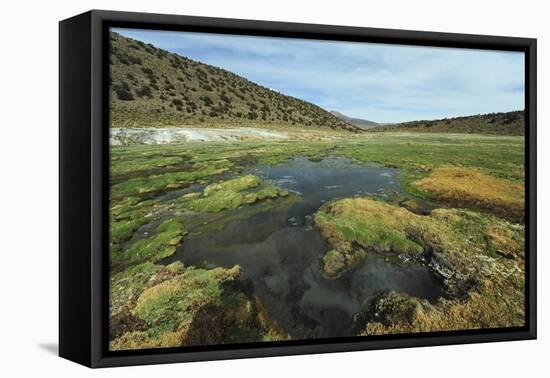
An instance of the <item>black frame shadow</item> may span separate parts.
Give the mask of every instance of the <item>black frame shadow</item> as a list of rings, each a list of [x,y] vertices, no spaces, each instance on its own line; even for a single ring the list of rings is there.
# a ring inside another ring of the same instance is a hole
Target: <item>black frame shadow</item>
[[[59,336],[59,355],[90,367],[100,367],[303,354],[519,340],[536,339],[536,58],[536,39],[320,25],[138,13],[93,10],[60,22],[60,91],[59,104],[60,126],[60,183]],[[109,143],[108,32],[110,27],[118,27],[312,39],[513,51],[525,52],[525,108],[526,130],[525,139],[526,203],[526,319],[524,327],[410,334],[302,340],[112,352],[108,350],[108,324],[109,246],[108,241]]]

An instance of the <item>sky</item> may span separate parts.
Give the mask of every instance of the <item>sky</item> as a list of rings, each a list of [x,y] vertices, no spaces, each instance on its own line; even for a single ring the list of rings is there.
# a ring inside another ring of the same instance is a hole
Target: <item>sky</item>
[[[524,53],[516,52],[413,46],[264,37],[241,36],[199,33],[128,29],[117,29],[113,31],[195,60],[229,70],[261,85],[313,103],[327,110],[335,110],[349,116],[384,123],[389,123],[480,114],[524,109]]]

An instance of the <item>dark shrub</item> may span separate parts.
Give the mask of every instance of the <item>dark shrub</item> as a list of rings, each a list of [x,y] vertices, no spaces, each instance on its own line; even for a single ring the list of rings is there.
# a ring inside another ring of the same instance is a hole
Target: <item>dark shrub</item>
[[[207,96],[203,96],[202,95],[201,100],[204,102],[205,106],[211,106],[213,105],[213,101]]]
[[[141,65],[142,61],[141,62],[141,58],[135,56],[129,55],[128,58],[128,60],[130,64],[134,64]]]
[[[201,79],[203,80],[206,79],[207,75],[207,73],[200,68],[197,68],[196,71],[197,76]]]
[[[122,55],[119,55],[118,58],[121,63],[125,65],[130,65],[130,63],[126,56]]]
[[[225,102],[227,103],[231,103],[231,99],[223,93],[220,95],[220,99]]]
[[[146,97],[151,98],[152,96],[152,92],[150,87],[146,85],[144,85],[136,91],[136,94],[140,97]]]
[[[183,106],[183,104],[182,100],[178,99],[179,98],[174,98],[172,101],[173,104],[179,108]]]
[[[129,85],[125,82],[123,82],[119,85],[117,85],[113,88],[119,99],[125,101],[129,101],[134,100],[134,97],[131,91]]]

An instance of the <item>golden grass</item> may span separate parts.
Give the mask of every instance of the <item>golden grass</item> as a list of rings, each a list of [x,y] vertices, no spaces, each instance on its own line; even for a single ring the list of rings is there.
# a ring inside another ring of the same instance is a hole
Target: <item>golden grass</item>
[[[521,288],[511,289],[511,285],[486,280],[481,285],[481,289],[470,291],[467,298],[462,301],[441,299],[434,305],[424,300],[398,293],[392,292],[382,299],[382,307],[376,310],[389,311],[381,321],[369,322],[361,334],[366,335],[395,334],[460,330],[494,328],[523,326],[525,321],[525,299]]]
[[[428,176],[413,183],[416,188],[430,193],[440,200],[456,207],[474,207],[504,217],[513,221],[524,222],[524,216],[525,196],[523,184],[486,175],[479,170],[454,167],[441,167],[433,170]]]

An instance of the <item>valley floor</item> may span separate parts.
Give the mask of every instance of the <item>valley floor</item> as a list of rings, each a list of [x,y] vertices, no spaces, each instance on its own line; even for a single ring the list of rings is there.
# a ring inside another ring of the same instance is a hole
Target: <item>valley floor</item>
[[[229,240],[246,230],[233,229],[236,220],[261,219],[270,222],[270,214],[287,214],[316,189],[296,190],[288,182],[301,179],[284,173],[297,165],[316,167],[320,162],[320,172],[337,173],[340,169],[396,169],[396,185],[388,172],[379,173],[386,178],[379,191],[355,191],[353,194],[324,198],[306,219],[289,219],[289,226],[316,231],[317,243],[325,249],[317,251],[314,267],[305,271],[323,276],[323,286],[338,285],[342,280],[352,280],[368,264],[391,270],[412,268],[417,276],[422,268],[438,281],[437,297],[416,296],[413,291],[381,290],[353,300],[361,306],[353,308],[353,320],[343,331],[347,335],[444,331],[524,325],[524,137],[469,135],[469,134],[354,134],[324,132],[255,131],[253,138],[207,139],[201,142],[186,136],[169,144],[136,144],[131,137],[111,147],[111,191],[110,191],[110,346],[113,350],[296,339],[296,334],[314,338],[329,334],[317,329],[339,315],[333,314],[311,326],[311,319],[289,320],[277,312],[250,278],[250,268],[232,263],[232,254],[248,248],[241,238],[234,249],[223,251],[223,264],[197,260],[191,265],[185,252],[190,251],[194,241],[225,236]],[[278,181],[265,176],[270,167],[283,167]],[[277,287],[266,285],[271,299],[284,294],[277,292]],[[324,185],[325,191],[352,184],[347,182]],[[173,138],[153,138],[155,143],[173,142]],[[306,298],[295,298],[304,309]],[[284,258],[292,264],[292,255]]]

